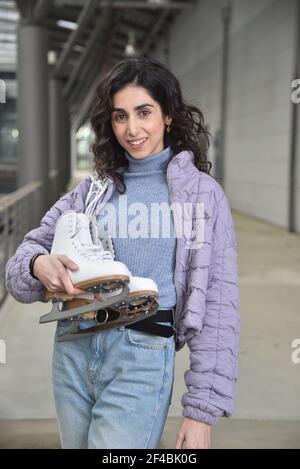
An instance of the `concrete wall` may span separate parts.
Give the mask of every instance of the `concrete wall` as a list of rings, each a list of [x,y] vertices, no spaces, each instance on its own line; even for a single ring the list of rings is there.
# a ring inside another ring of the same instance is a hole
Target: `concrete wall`
[[[232,18],[230,30],[229,51],[227,127],[225,151],[225,176],[224,187],[232,207],[250,215],[263,219],[283,227],[288,227],[288,200],[291,117],[291,88],[294,54],[296,0],[232,0]],[[170,49],[169,64],[171,69],[180,80],[187,100],[196,104],[201,108],[213,137],[209,158],[215,164],[216,152],[214,146],[216,134],[220,126],[222,63],[222,28],[221,7],[223,2],[219,0],[204,0],[180,15],[170,31]],[[163,44],[155,52],[156,57],[164,61],[165,55]],[[300,205],[300,188],[298,184],[298,208]],[[298,228],[300,232],[300,215],[299,208]],[[215,175],[213,168],[211,175]]]

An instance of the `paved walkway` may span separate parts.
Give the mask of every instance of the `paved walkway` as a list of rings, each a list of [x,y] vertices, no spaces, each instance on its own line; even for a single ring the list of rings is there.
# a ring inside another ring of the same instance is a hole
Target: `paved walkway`
[[[299,403],[300,389],[300,365],[292,362],[292,341],[300,338],[300,236],[289,234],[285,230],[234,212],[234,218],[239,246],[239,273],[241,292],[241,346],[237,403],[234,419],[221,419],[215,429],[215,444],[219,447],[239,447],[249,444],[259,448],[263,443],[273,448],[277,445],[299,447],[300,409]],[[55,326],[51,324],[38,325],[39,316],[49,311],[49,305],[39,303],[23,305],[8,297],[0,312],[1,327],[0,338],[6,341],[7,364],[0,364],[0,404],[1,446],[6,436],[13,445],[7,420],[39,420],[37,427],[44,422],[55,418],[51,387],[50,374],[53,335]],[[189,353],[186,347],[176,355],[176,371],[173,397],[162,445],[170,443],[180,422],[181,408],[180,399],[185,390],[183,375],[189,364]],[[28,433],[33,430],[35,423],[29,424]],[[50,428],[46,424],[45,433]]]
[[[218,423],[213,427],[212,434],[212,449],[241,449],[264,448],[275,449],[279,448],[290,449],[300,449],[300,427],[299,422],[270,420],[244,420],[236,419],[220,419]],[[37,449],[60,448],[59,438],[56,420],[52,419],[50,420],[18,420],[0,421],[0,448],[13,449]],[[176,434],[181,422],[180,418],[168,417],[160,446],[163,449],[175,449]]]

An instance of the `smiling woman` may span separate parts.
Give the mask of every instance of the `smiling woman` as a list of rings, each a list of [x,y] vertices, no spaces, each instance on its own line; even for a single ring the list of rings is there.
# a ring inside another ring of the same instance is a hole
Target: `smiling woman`
[[[61,438],[63,448],[102,448],[107,449],[158,448],[171,402],[174,378],[175,354],[187,343],[190,350],[190,368],[184,374],[187,390],[182,397],[183,419],[174,444],[175,448],[208,448],[210,444],[210,429],[220,416],[231,416],[234,407],[239,345],[239,294],[237,278],[237,249],[233,222],[228,202],[221,186],[209,174],[210,164],[203,153],[203,140],[207,139],[201,110],[183,103],[179,81],[162,63],[149,58],[136,58],[123,61],[112,69],[98,86],[91,112],[91,123],[96,137],[92,147],[95,165],[92,173],[70,193],[63,196],[44,217],[40,227],[27,234],[22,244],[7,265],[7,289],[20,301],[29,302],[44,299],[45,287],[56,292],[64,290],[71,295],[81,294],[72,283],[74,271],[84,272],[82,265],[74,265],[71,257],[48,254],[54,245],[63,251],[65,239],[54,238],[57,222],[70,214],[69,228],[64,237],[73,241],[76,234],[83,232],[81,249],[108,276],[108,264],[120,263],[126,272],[129,290],[123,304],[113,303],[112,311],[122,311],[123,319],[141,309],[148,315],[133,323],[123,322],[95,331],[93,319],[85,319],[85,336],[80,340],[60,341],[61,334],[71,330],[72,323],[59,320],[54,344],[53,365],[53,388]],[[154,294],[156,303],[155,312],[149,308]],[[91,234],[96,241],[91,246],[87,240]],[[182,237],[177,226],[183,226]],[[109,231],[103,236],[106,223]],[[112,231],[110,221],[116,230]]]

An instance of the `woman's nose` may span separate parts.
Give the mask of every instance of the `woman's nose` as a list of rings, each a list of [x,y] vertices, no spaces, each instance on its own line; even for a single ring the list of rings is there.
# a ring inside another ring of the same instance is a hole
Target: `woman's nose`
[[[132,136],[136,136],[138,132],[138,123],[137,123],[135,118],[129,118],[127,122],[127,129],[128,135]]]

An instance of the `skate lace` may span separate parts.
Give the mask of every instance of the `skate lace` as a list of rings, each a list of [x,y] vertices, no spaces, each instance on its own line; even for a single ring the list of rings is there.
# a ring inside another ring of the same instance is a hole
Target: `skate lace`
[[[99,201],[102,197],[106,190],[108,186],[108,181],[104,179],[102,180],[98,179],[96,174],[93,171],[90,175],[91,180],[91,184],[85,201],[85,213],[89,216],[91,216],[94,212],[97,205]]]
[[[111,261],[113,260],[112,255],[109,251],[99,250],[99,246],[98,245],[94,245],[82,243],[81,245],[82,247],[79,251],[82,256],[82,257],[95,261],[102,261],[100,262],[107,261]]]

